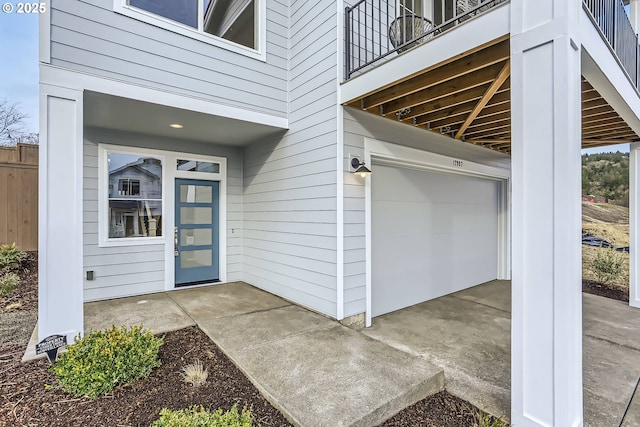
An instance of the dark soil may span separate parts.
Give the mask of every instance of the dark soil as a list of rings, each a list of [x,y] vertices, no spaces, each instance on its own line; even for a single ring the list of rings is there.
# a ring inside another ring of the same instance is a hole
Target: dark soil
[[[20,362],[29,337],[23,333],[32,329],[37,309],[37,253],[29,253],[19,272],[23,283],[9,296],[0,300],[0,332],[2,324],[7,325],[4,340],[0,333],[0,427],[15,426],[91,427],[96,426],[147,426],[158,418],[161,408],[182,409],[194,405],[201,405],[214,410],[218,408],[228,409],[233,405],[250,408],[257,426],[290,426],[282,414],[272,407],[240,371],[197,326],[165,334],[159,354],[162,364],[146,379],[118,388],[111,393],[94,401],[69,395],[57,387],[46,387],[56,383],[54,374],[48,372],[49,363],[42,359],[24,364]],[[473,427],[476,407],[444,391],[427,398],[405,409],[381,425],[381,427]],[[181,375],[182,368],[199,359],[208,370],[208,380],[203,386],[196,388],[184,382]],[[27,318],[24,330],[7,324],[16,323]]]
[[[38,303],[37,295],[38,287],[38,259],[37,252],[27,252],[27,257],[22,262],[20,268],[14,272],[19,275],[21,282],[9,296],[0,299],[0,313],[20,311],[29,311],[36,312]]]
[[[629,302],[629,289],[622,289],[615,286],[609,286],[590,280],[586,280],[582,279],[582,288],[583,292],[613,299],[626,302]]]
[[[474,426],[475,416],[478,411],[476,407],[465,401],[444,391],[422,400],[411,406],[405,409],[390,419],[383,423],[380,427],[407,427],[411,426],[432,427],[468,427]]]

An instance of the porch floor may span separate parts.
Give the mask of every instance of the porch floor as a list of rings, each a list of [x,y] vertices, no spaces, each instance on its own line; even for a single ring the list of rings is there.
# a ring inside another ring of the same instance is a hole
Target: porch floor
[[[272,403],[297,425],[365,426],[374,425],[403,408],[445,387],[448,391],[495,415],[510,414],[510,327],[511,289],[509,281],[495,281],[375,318],[371,328],[354,331],[334,321],[243,283],[203,287],[85,304],[85,330],[106,328],[112,325],[144,325],[156,333],[166,332],[197,324],[240,368]],[[640,372],[640,311],[619,301],[583,294],[583,349],[585,426],[618,426],[632,397]],[[637,426],[640,419],[640,396],[635,396],[622,427]]]

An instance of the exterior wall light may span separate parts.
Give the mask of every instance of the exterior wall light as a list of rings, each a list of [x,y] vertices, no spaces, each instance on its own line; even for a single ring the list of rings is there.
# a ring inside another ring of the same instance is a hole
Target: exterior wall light
[[[355,157],[354,156],[351,160],[351,166],[354,170],[353,173],[359,175],[364,178],[365,177],[372,174],[372,171],[366,167],[364,162],[361,162],[359,158]]]

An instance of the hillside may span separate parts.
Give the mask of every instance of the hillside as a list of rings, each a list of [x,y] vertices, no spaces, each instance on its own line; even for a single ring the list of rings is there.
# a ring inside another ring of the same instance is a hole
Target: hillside
[[[612,153],[586,154],[582,155],[582,192],[583,196],[593,195],[602,197],[621,205],[628,206],[629,200],[629,153],[616,152]]]

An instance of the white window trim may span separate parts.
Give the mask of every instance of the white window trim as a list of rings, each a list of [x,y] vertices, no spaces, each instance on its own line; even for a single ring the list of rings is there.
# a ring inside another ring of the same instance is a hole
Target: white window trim
[[[203,32],[196,28],[191,27],[172,20],[132,6],[128,5],[126,0],[114,0],[114,11],[121,14],[171,31],[233,52],[266,62],[266,0],[256,0],[257,4],[256,8],[258,15],[255,23],[256,27],[257,41],[257,49],[253,49],[211,34]],[[198,16],[203,14],[198,10]]]
[[[99,173],[98,182],[99,188],[98,195],[99,199],[98,204],[98,209],[99,247],[139,246],[164,244],[166,239],[166,228],[164,225],[166,214],[166,181],[165,177],[167,168],[166,164],[167,160],[164,152],[146,149],[103,144],[99,144]],[[163,224],[161,236],[149,237],[109,238],[109,220],[108,197],[108,153],[127,154],[144,156],[148,155],[158,158],[162,161],[162,212]]]

